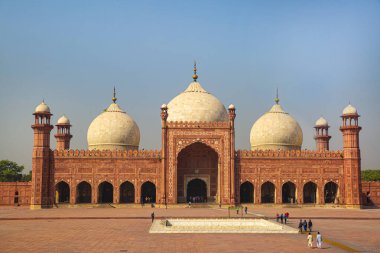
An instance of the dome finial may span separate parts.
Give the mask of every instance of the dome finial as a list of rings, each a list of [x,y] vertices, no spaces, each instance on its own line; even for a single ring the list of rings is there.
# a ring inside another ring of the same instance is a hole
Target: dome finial
[[[114,85],[113,98],[112,99],[113,103],[116,103],[117,100],[116,95],[116,90]]]
[[[280,100],[279,101],[278,94],[278,88],[276,88],[276,96],[275,100],[276,104],[278,104]]]
[[[192,77],[193,77],[194,82],[196,82],[198,78],[197,72],[196,61],[194,61],[194,70],[193,68],[194,73]]]

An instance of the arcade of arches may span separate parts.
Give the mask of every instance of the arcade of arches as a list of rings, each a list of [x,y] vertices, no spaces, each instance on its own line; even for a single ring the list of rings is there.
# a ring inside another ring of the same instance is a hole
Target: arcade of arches
[[[208,202],[210,196],[208,195],[209,189],[206,181],[201,178],[193,178],[186,183],[186,188],[185,201],[198,202]],[[83,181],[76,186],[75,199],[75,203],[92,203],[92,187],[90,183]],[[302,203],[307,204],[315,204],[320,203],[318,196],[318,187],[316,183],[312,182],[306,182],[303,186],[302,192],[303,196]],[[119,186],[119,203],[136,203],[135,188],[132,182],[126,181]],[[323,201],[327,204],[336,204],[339,200],[339,188],[337,183],[331,181],[324,184],[323,188]],[[113,203],[114,193],[114,188],[111,183],[104,181],[98,185],[97,203]],[[293,183],[289,181],[283,184],[281,194],[282,194],[281,203],[286,204],[294,204],[299,202],[297,199],[297,186]],[[271,182],[267,181],[260,186],[261,190],[261,194],[260,199],[262,204],[271,203],[275,203],[276,197],[276,186]],[[145,181],[141,186],[141,203],[156,203],[156,185],[149,181]],[[66,181],[61,181],[56,184],[55,203],[70,203],[70,186]],[[253,183],[246,181],[240,185],[240,203],[254,203],[255,195],[255,189]],[[217,194],[215,188],[213,193]]]
[[[183,203],[187,201],[195,200],[195,202],[217,202],[218,186],[218,154],[210,147],[200,142],[196,142],[186,147],[178,154],[177,173],[177,189],[178,203]]]
[[[316,183],[312,182],[306,182],[303,186],[302,193],[303,193],[301,201],[297,200],[297,186],[292,182],[288,181],[283,184],[281,190],[282,197],[279,204],[295,204],[299,203],[308,204],[322,204],[318,197],[318,187]],[[253,184],[248,181],[244,181],[240,186],[240,203],[260,203],[265,204],[272,203],[276,203],[276,187],[273,183],[268,181],[264,183],[260,186],[261,192],[260,198],[261,202],[255,202],[255,189]],[[331,181],[324,184],[323,200],[325,204],[334,204],[338,203],[339,199],[339,188],[337,183]]]

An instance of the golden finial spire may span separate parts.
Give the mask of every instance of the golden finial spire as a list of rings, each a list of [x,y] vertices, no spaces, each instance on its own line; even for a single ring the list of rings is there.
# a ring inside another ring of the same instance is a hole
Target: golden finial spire
[[[197,72],[196,61],[194,61],[194,70],[193,68],[194,72],[194,73],[192,77],[193,77],[194,82],[196,82],[198,78]]]
[[[117,98],[116,97],[116,90],[114,85],[113,97],[112,98],[113,103],[116,103]]]
[[[276,96],[275,100],[276,104],[278,104],[280,100],[279,101],[278,94],[278,88],[276,88]]]

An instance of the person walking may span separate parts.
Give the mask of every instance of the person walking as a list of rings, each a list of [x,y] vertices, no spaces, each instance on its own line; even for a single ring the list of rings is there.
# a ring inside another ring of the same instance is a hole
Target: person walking
[[[284,223],[287,224],[288,214],[289,213],[285,213],[284,216]]]
[[[245,213],[247,216],[247,212],[248,208],[249,207],[245,206]]]
[[[308,247],[311,248],[313,247],[313,237],[309,231],[308,237],[307,235]]]
[[[151,215],[152,223],[153,223],[155,216],[154,212],[153,211]]]
[[[284,216],[282,212],[280,216],[281,223],[283,223]]]
[[[321,249],[322,247],[322,237],[320,233],[321,232],[317,232],[316,241],[317,248]]]
[[[306,233],[307,230],[307,222],[305,219],[303,223],[303,228]]]
[[[308,224],[309,233],[310,232],[312,232],[312,228],[313,224],[311,220],[312,219],[309,219]]]
[[[300,219],[298,227],[299,228],[299,232],[302,233],[302,229],[303,223],[301,219]]]
[[[279,219],[280,217],[278,213],[276,213],[276,221],[279,222]]]

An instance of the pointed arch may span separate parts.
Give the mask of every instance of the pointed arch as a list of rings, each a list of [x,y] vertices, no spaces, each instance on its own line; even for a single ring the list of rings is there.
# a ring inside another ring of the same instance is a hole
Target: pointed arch
[[[55,187],[56,193],[56,203],[69,203],[70,201],[70,188],[69,184],[64,181],[61,181],[57,183]]]
[[[92,189],[91,184],[85,181],[83,181],[79,183],[76,188],[76,203],[91,203]]]
[[[275,196],[276,192],[275,190],[275,186],[272,182],[268,181],[264,183],[263,183],[261,187],[261,203],[275,203]]]
[[[124,181],[120,186],[120,203],[134,203],[135,201],[135,188],[133,184],[129,181]]]
[[[295,203],[296,193],[296,185],[292,182],[288,181],[282,185],[282,203]]]
[[[141,203],[155,203],[156,201],[156,188],[155,184],[150,181],[147,181],[141,185]]]
[[[338,186],[335,182],[329,181],[331,182],[327,182],[324,187],[324,197],[325,203],[337,203],[338,201],[338,190],[339,190]]]
[[[98,203],[113,203],[113,186],[110,182],[106,181],[104,181],[98,185]]]
[[[306,183],[303,188],[303,203],[306,204],[310,203],[314,204],[317,203],[317,185],[313,182],[310,181]]]
[[[243,203],[254,203],[254,187],[252,183],[248,181],[246,181],[240,185],[240,202]]]

